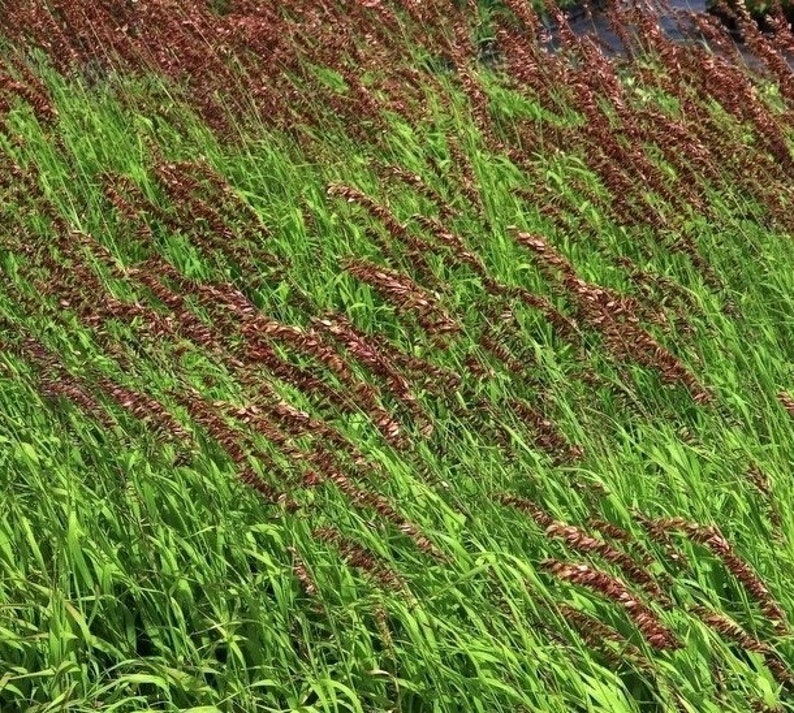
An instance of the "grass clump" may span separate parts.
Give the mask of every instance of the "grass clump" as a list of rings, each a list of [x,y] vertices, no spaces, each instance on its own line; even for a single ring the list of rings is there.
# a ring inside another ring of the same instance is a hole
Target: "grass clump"
[[[699,17],[712,47],[673,43],[648,9],[610,9],[616,28],[634,26],[617,58],[572,32],[556,9],[559,50],[551,51],[531,4],[510,0],[509,11],[480,17],[454,3],[181,3],[141,0],[130,4],[19,3],[0,19],[3,46],[0,70],[0,447],[0,709],[4,711],[594,711],[603,712],[792,710],[791,487],[789,481],[794,349],[789,314],[794,313],[789,80],[782,65],[789,30],[747,42],[756,59],[748,66],[720,28]],[[481,63],[478,31],[492,23],[498,61]],[[427,56],[444,56],[445,73],[428,66]]]

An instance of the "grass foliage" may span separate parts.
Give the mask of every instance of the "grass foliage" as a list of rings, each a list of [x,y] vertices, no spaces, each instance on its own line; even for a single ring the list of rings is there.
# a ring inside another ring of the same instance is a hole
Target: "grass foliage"
[[[794,284],[790,70],[779,62],[793,43],[788,28],[768,37],[748,29],[749,67],[714,21],[699,19],[716,49],[674,44],[655,31],[655,15],[647,10],[612,8],[630,52],[613,58],[562,30],[560,52],[547,51],[532,7],[518,0],[491,14],[421,3],[174,3],[140,0],[125,9],[22,2],[0,25],[5,38],[0,81],[0,711],[72,711],[516,713],[794,710],[792,458],[794,432]],[[323,46],[336,11],[352,27],[345,55]],[[475,39],[486,20],[499,44],[498,62],[482,64]],[[220,58],[229,77],[200,69],[204,51]],[[273,63],[248,51],[273,33]]]

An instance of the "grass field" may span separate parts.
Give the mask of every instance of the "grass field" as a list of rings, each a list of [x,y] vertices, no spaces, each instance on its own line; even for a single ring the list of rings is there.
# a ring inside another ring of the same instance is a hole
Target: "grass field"
[[[517,713],[794,711],[794,486],[794,157],[794,77],[786,61],[794,40],[786,26],[764,36],[740,17],[753,69],[715,21],[695,18],[713,46],[672,44],[659,30],[654,9],[610,9],[627,46],[614,58],[562,28],[560,52],[546,51],[538,16],[523,0],[480,11],[451,2],[259,2],[25,0],[0,7],[0,712],[73,711]],[[500,48],[497,63],[476,60],[484,37]]]

